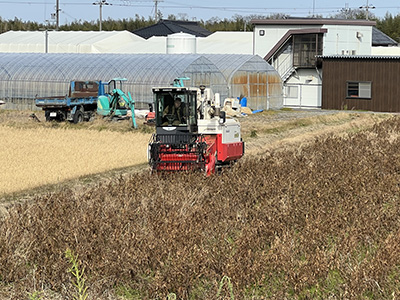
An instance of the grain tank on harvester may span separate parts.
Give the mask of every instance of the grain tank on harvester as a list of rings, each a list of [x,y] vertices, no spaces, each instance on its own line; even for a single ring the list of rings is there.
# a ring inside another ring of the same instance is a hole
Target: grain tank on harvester
[[[184,87],[181,79],[176,79],[173,86],[153,88],[156,132],[152,137],[149,144],[148,153],[149,163],[152,171],[176,171],[199,170],[204,171],[208,175],[213,174],[215,170],[229,165],[242,157],[244,153],[244,143],[241,138],[240,125],[236,120],[226,117],[225,112],[221,110],[220,95],[203,86],[199,88],[192,88]]]

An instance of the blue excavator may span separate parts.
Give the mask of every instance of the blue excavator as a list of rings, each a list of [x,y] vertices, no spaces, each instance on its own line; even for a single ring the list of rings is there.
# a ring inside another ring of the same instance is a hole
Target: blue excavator
[[[129,92],[127,96],[122,89],[122,83],[128,79],[122,78],[112,78],[109,82],[95,81],[89,81],[75,80],[71,81],[68,94],[61,96],[39,97],[35,99],[36,106],[41,107],[45,112],[46,121],[69,121],[74,123],[78,123],[91,120],[97,110],[97,114],[112,119],[116,118],[121,119],[128,117],[128,110],[132,111],[132,126],[137,129],[134,110],[134,102]]]
[[[136,120],[135,119],[134,102],[129,91],[127,96],[122,89],[122,83],[128,79],[125,78],[114,78],[108,82],[108,90],[105,94],[98,97],[97,104],[97,114],[107,117],[111,119],[116,118],[122,118],[127,117],[128,110],[131,110],[132,127],[137,128]]]

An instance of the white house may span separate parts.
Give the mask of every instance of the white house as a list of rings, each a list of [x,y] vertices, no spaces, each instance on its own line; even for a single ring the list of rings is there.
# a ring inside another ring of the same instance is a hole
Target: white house
[[[372,37],[372,29],[375,24],[375,21],[354,20],[319,19],[273,19],[253,20],[254,29],[253,34],[253,53],[265,58],[280,74],[284,83],[284,105],[298,107],[321,107],[322,85],[322,71],[316,64],[316,55],[371,55]]]

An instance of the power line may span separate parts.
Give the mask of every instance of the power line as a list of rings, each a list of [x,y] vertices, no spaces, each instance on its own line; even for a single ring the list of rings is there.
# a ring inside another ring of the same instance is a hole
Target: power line
[[[367,0],[367,4],[359,7],[361,9],[365,9],[366,11],[366,20],[369,20],[369,9],[375,9],[375,6],[371,5],[368,4],[368,0]]]
[[[182,3],[170,1],[167,2],[173,5],[165,4],[159,6],[166,8],[174,8],[197,9],[226,10],[235,10],[248,11],[261,10],[265,11],[267,10],[274,11],[278,10],[285,11],[291,10],[298,11],[302,10],[307,11],[311,8],[299,7],[272,7],[264,8],[260,7],[238,6],[214,6],[192,5],[186,3]],[[125,6],[152,7],[155,0],[141,1],[119,0],[120,4],[112,2],[112,6]],[[24,1],[12,1],[0,0],[0,3],[7,4],[18,4],[41,5],[53,5],[55,2],[44,1],[40,2]],[[76,5],[87,6],[92,5],[92,3],[84,2],[70,2],[68,3],[61,3],[61,5],[66,6]],[[342,8],[342,6],[335,7],[319,7],[318,10],[321,11],[332,11],[337,10]],[[376,8],[379,9],[399,9],[400,6],[387,6]],[[360,7],[350,7],[350,9],[355,9]],[[140,3],[150,3],[148,4],[138,4]],[[162,2],[161,0],[157,0],[157,2]]]
[[[154,11],[157,20],[160,7],[162,10],[172,10],[178,12],[177,10],[211,10],[214,12],[219,11],[242,14],[256,14],[261,15],[261,14],[284,13],[290,15],[306,15],[310,12],[310,8],[300,7],[291,7],[291,8],[276,6],[278,7],[266,7],[268,8],[260,7],[239,6],[197,5],[199,4],[192,5],[190,4],[166,0],[161,3],[161,0],[139,0],[135,1],[131,0],[108,0],[111,1],[113,6],[120,7],[127,6],[137,8],[153,8],[156,4],[156,8]],[[37,5],[54,5],[54,0],[50,1],[46,0],[38,2],[18,0],[16,1],[4,0],[0,0],[0,4]],[[320,14],[327,15],[336,13],[342,9],[342,7],[318,7],[318,10],[313,6],[313,14]],[[59,4],[63,7],[74,6],[88,6],[93,4],[89,2],[74,2],[66,3],[63,1]],[[388,6],[376,8],[376,10],[381,10],[400,9],[400,6]],[[367,7],[362,7],[366,9],[368,19],[368,9],[373,8],[369,6]],[[349,9],[357,9],[360,7],[346,7]],[[93,1],[102,1],[100,0],[90,0]]]
[[[107,0],[99,0],[96,2],[91,3],[94,5],[99,5],[100,10],[99,21],[99,31],[102,31],[102,6],[107,5],[105,6],[109,5],[113,5],[109,3],[108,4]]]

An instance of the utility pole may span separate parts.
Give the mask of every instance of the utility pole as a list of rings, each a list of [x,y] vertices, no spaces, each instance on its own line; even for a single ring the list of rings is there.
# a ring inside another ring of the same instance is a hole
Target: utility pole
[[[345,3],[345,7],[343,11],[345,15],[345,18],[348,19],[348,14],[350,11],[349,7],[349,3]]]
[[[47,28],[39,28],[39,31],[44,31],[45,35],[45,45],[44,43],[45,49],[45,53],[48,53],[49,51],[49,31],[48,27],[49,23],[46,27]],[[48,22],[47,19],[46,21]]]
[[[155,4],[155,22],[159,21],[158,20],[158,2],[162,2],[164,0],[154,0]]]
[[[61,10],[59,7],[59,0],[56,0],[56,8],[55,13],[51,13],[51,19],[56,19],[56,30],[60,29],[59,28],[59,13]]]
[[[339,10],[339,11],[341,14],[342,15],[346,18],[344,19],[348,19],[350,11],[351,11],[349,7],[349,4],[347,3],[345,3],[345,7]]]
[[[48,31],[46,28],[45,33],[45,53],[48,53]]]
[[[99,19],[99,31],[102,31],[102,6],[105,5],[113,5],[109,3],[108,4],[107,0],[98,0],[98,1],[91,4],[95,5],[99,5],[100,12]]]
[[[313,0],[313,12],[312,16],[314,19],[315,15],[315,0]]]
[[[358,7],[361,9],[365,9],[366,11],[366,20],[369,20],[369,9],[375,9],[375,6],[371,5],[369,5],[368,0],[367,0],[367,4],[363,6]]]
[[[57,0],[56,3],[56,30],[60,29],[59,28],[59,11],[60,13],[59,4],[59,0]]]

